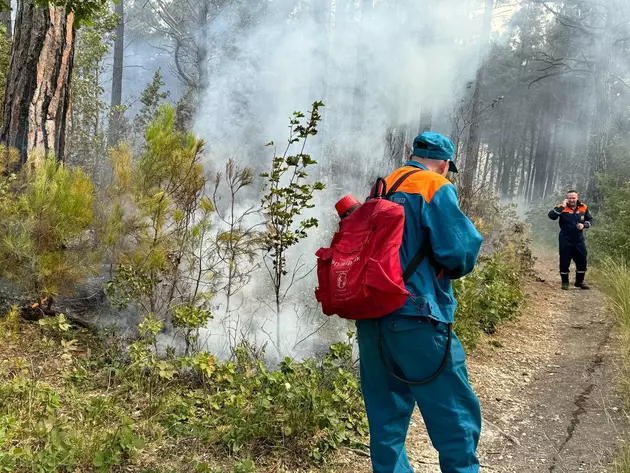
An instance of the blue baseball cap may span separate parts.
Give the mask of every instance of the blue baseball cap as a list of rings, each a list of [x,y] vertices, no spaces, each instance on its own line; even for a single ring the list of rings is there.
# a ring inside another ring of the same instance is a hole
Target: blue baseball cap
[[[455,148],[453,142],[445,136],[434,132],[424,132],[414,138],[412,156],[428,159],[445,160],[451,160],[449,163],[449,171],[456,173],[458,172],[456,165],[452,160],[453,153]]]

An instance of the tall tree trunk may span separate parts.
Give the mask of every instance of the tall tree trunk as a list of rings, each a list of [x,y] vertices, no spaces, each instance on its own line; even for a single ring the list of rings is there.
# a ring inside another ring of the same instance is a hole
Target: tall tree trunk
[[[486,187],[488,180],[488,174],[490,170],[490,164],[492,153],[492,152],[489,147],[488,148],[485,153],[483,171],[480,176],[481,182],[482,187]]]
[[[4,117],[3,126],[0,132],[0,142],[18,149],[20,153],[20,166],[26,162],[28,154],[34,151],[53,153],[59,161],[64,159],[66,126],[70,107],[70,86],[73,68],[75,33],[73,25],[73,13],[67,13],[65,8],[46,5],[42,7],[35,7],[35,0],[23,0],[18,3],[18,8],[9,74],[4,101]]]
[[[358,30],[358,46],[356,56],[355,78],[353,95],[352,108],[351,127],[353,131],[360,131],[363,126],[367,87],[367,64],[368,60],[367,55],[367,48],[364,44],[365,27],[364,23],[370,17],[372,6],[372,0],[361,0],[359,13],[360,19]]]
[[[115,14],[120,18],[116,28],[114,48],[113,65],[112,90],[110,106],[111,106],[111,120],[108,137],[108,146],[111,147],[116,145],[120,139],[121,125],[122,114],[120,108],[122,101],[123,69],[124,39],[124,0],[119,0],[115,5]]]
[[[485,65],[485,49],[489,41],[491,29],[491,24],[494,5],[494,0],[486,0],[481,36],[481,40],[480,64],[477,71],[473,96],[473,104],[471,114],[471,121],[470,125],[466,151],[466,161],[462,179],[461,200],[463,210],[470,209],[471,199],[474,191],[473,186],[478,164],[482,124],[482,97],[483,77]]]
[[[554,129],[552,133],[553,138],[550,142],[550,154],[548,158],[545,189],[544,188],[543,199],[553,195],[555,187],[557,170],[557,163],[561,148],[561,141],[559,137],[560,129],[560,121],[562,117],[562,113],[560,112],[560,108],[558,105],[558,110],[556,114]]]
[[[432,127],[433,113],[433,109],[431,105],[430,106],[428,102],[424,102],[422,106],[420,116],[418,130],[418,134],[422,133],[426,131],[430,131]]]
[[[518,169],[518,161],[516,155],[518,144],[522,140],[520,136],[521,130],[523,127],[526,135],[528,124],[526,121],[521,122],[519,115],[523,112],[524,98],[521,94],[517,108],[512,108],[509,113],[509,118],[505,150],[505,154],[502,158],[502,172],[497,184],[501,197],[509,197],[511,200],[514,196],[514,174]]]
[[[398,127],[394,126],[388,127],[385,133],[384,159],[388,163],[388,167],[396,168],[401,166],[405,158],[406,150],[406,143],[408,142],[407,129],[406,125],[399,125]]]
[[[207,89],[209,83],[208,78],[208,60],[209,56],[208,51],[208,34],[210,7],[210,0],[202,0],[199,13],[198,26],[199,37],[197,47],[197,55],[196,62],[198,73],[199,86],[197,91],[198,97]]]
[[[538,131],[537,120],[540,113],[535,113],[535,117],[532,123],[530,142],[529,155],[525,176],[525,183],[524,194],[526,201],[530,202],[530,191],[533,179],[533,171],[532,173],[536,145],[536,141],[537,135],[541,135]]]
[[[546,179],[542,197],[544,199],[552,195],[553,195],[554,180],[554,176],[558,151],[556,147],[552,146],[548,157],[548,161]]]
[[[541,131],[537,146],[534,160],[533,177],[533,183],[532,196],[535,200],[543,197],[547,171],[547,165],[549,150],[550,132],[550,128],[548,124],[549,111],[548,110],[543,113],[544,117],[541,126]]]
[[[319,78],[310,82],[310,91],[309,100],[312,102],[316,100],[321,100],[324,104],[328,105],[328,67],[330,40],[330,21],[331,17],[330,4],[328,0],[313,0],[313,19],[323,40],[317,42],[311,61],[312,75]],[[324,145],[328,139],[330,129],[328,121],[326,106],[321,112],[322,118],[322,125],[319,131],[319,139],[314,142],[312,154],[318,162],[322,163],[318,168],[318,180],[324,181],[329,173],[328,164],[323,157]],[[326,71],[323,75],[320,71]]]
[[[519,187],[517,187],[516,182],[517,177],[518,165],[514,167],[514,172],[511,173],[510,181],[509,186],[509,193],[512,197],[522,195],[520,188],[521,183],[524,181],[524,174],[525,166],[523,161],[523,157],[525,153],[526,145],[527,141],[526,141],[529,124],[526,121],[524,128],[524,132],[519,139],[520,143],[519,148],[516,155],[514,159],[515,163],[521,163],[520,168]]]
[[[588,191],[589,198],[596,204],[599,199],[596,187],[596,174],[603,172],[607,169],[607,160],[609,136],[612,118],[611,113],[611,71],[612,55],[615,44],[615,39],[613,35],[613,13],[611,5],[607,5],[606,27],[602,34],[598,59],[593,69],[595,77],[595,107],[592,119],[593,119],[588,147],[589,154]]]

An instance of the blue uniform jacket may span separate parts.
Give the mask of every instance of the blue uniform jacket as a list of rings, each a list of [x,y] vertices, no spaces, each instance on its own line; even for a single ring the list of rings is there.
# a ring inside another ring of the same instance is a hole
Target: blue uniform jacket
[[[573,209],[566,207],[560,204],[550,211],[548,215],[551,220],[559,220],[560,232],[559,238],[561,245],[579,245],[584,243],[584,237],[583,230],[578,229],[577,224],[582,223],[586,229],[592,227],[593,218],[588,209],[587,205],[584,204],[578,200],[576,207]]]
[[[405,206],[405,224],[400,254],[400,259],[403,271],[428,237],[433,254],[424,259],[405,287],[411,294],[402,308],[394,313],[400,315],[411,315],[428,316],[445,323],[453,323],[457,303],[453,295],[451,280],[460,278],[473,270],[483,239],[472,223],[459,208],[456,190],[453,184],[444,177],[429,170],[421,164],[410,160],[405,166],[398,169],[386,178],[387,187],[391,188],[398,178],[415,167],[424,170],[408,177],[391,197],[391,200]]]

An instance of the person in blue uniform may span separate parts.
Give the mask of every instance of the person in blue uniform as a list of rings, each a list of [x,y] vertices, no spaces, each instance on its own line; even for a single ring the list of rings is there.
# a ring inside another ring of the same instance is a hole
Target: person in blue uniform
[[[407,178],[389,199],[405,207],[405,224],[400,254],[401,265],[404,269],[418,253],[419,248],[426,248],[425,257],[405,285],[410,295],[401,309],[380,319],[357,321],[357,330],[360,359],[361,386],[365,402],[370,431],[370,452],[374,473],[413,473],[405,448],[405,441],[412,412],[417,404],[424,419],[431,442],[438,452],[441,471],[445,473],[475,473],[480,470],[476,451],[481,429],[481,414],[479,402],[469,383],[464,350],[452,327],[457,302],[453,296],[451,280],[462,277],[474,269],[483,238],[459,207],[455,186],[445,178],[449,171],[458,172],[452,158],[454,147],[450,139],[437,133],[426,132],[414,138],[412,155],[407,163],[386,178],[388,189],[404,174],[414,169],[423,170]]]
[[[559,236],[559,264],[563,291],[569,289],[569,277],[571,260],[575,262],[576,269],[575,286],[586,290],[590,288],[584,281],[587,268],[587,252],[583,230],[592,227],[593,219],[586,204],[579,201],[578,193],[574,190],[570,190],[566,195],[566,199],[547,214],[551,220],[559,220],[560,231]]]

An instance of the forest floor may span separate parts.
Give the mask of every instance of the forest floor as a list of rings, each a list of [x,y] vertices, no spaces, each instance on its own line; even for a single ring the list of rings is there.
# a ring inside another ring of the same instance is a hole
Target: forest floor
[[[550,252],[540,252],[535,267],[535,276],[526,282],[527,302],[519,318],[501,326],[496,334],[482,338],[477,349],[468,356],[468,368],[472,385],[480,400],[484,422],[478,451],[483,472],[601,473],[614,471],[614,462],[624,442],[630,435],[630,424],[622,389],[623,361],[612,315],[607,312],[603,295],[596,288],[583,292],[571,286],[571,291],[561,291],[556,256]],[[83,359],[83,350],[76,353],[64,348],[64,355],[52,357],[39,352],[43,342],[35,343],[41,334],[37,327],[25,324],[23,331],[24,343],[0,343],[0,363],[21,358],[28,360],[33,376],[47,381],[53,386],[67,385],[67,357]],[[438,457],[429,440],[421,417],[416,409],[407,440],[407,449],[410,460],[417,473],[439,473]],[[176,466],[185,454],[198,453],[199,444],[189,440],[175,442],[183,452],[145,449],[142,459],[161,466],[153,470],[125,468],[117,471],[185,471]],[[312,473],[371,473],[369,457],[361,451],[343,448],[324,468],[303,470]],[[146,425],[138,420],[147,435],[156,437],[153,447],[160,447],[160,428],[147,420]],[[257,472],[277,473],[288,470],[256,458]],[[93,375],[94,387],[108,377],[104,370]],[[113,403],[117,398],[111,393],[96,391],[89,396],[106,397]],[[64,391],[70,401],[80,394],[80,389],[69,388]],[[230,458],[217,460],[226,472]],[[139,397],[133,402],[146,402]]]
[[[630,428],[620,387],[621,365],[613,319],[606,309],[603,295],[595,288],[590,291],[582,291],[572,286],[570,291],[560,290],[556,256],[549,252],[541,252],[535,267],[536,278],[527,283],[527,304],[520,318],[501,327],[498,333],[486,339],[468,359],[468,368],[472,385],[480,399],[484,423],[478,452],[482,466],[481,471],[570,473],[581,472],[594,473],[614,471],[614,460]],[[407,448],[410,460],[417,473],[439,473],[438,457],[429,440],[421,417],[416,409],[408,435]],[[369,458],[349,452],[341,458],[335,470],[362,473],[371,472]]]

